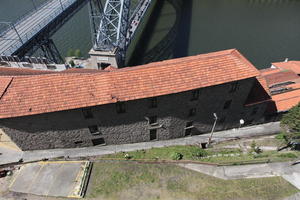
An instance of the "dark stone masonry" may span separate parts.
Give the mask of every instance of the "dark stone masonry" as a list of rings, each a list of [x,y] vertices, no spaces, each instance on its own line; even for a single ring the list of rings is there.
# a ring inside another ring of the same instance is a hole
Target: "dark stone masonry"
[[[143,99],[129,101],[78,109],[13,118],[4,119],[0,119],[0,128],[10,137],[13,142],[23,150],[29,150],[59,148],[88,147],[87,146],[118,144],[141,142],[155,140],[164,140],[192,135],[196,135],[210,132],[214,122],[213,112],[217,114],[218,118],[215,131],[239,127],[239,120],[244,119],[246,124],[260,123],[264,122],[264,114],[266,109],[267,103],[261,103],[250,106],[245,105],[251,96],[249,96],[251,90],[257,78],[250,78],[234,82],[227,83],[180,93]]]

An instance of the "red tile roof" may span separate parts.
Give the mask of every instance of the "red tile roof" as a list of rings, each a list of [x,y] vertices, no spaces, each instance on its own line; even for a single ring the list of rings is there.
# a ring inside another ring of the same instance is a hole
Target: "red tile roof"
[[[49,74],[53,73],[57,73],[58,72],[47,70],[38,70],[22,68],[5,67],[1,67],[0,65],[0,76],[11,76],[32,75]]]
[[[267,69],[263,69],[259,70],[261,74],[261,75],[265,76],[266,75],[272,74],[278,72],[280,72],[282,70],[278,68],[265,68]]]
[[[11,77],[0,77],[0,99],[4,93],[11,82],[13,78]]]
[[[283,70],[289,70],[293,71],[297,74],[300,74],[300,61],[289,61],[285,62],[279,62],[273,63],[271,64]]]
[[[258,70],[236,50],[227,50],[223,51],[153,63],[136,67],[131,67],[115,70],[108,73],[70,73],[48,74],[32,76],[16,76],[0,100],[0,118],[5,118],[37,114],[66,110],[112,103],[119,101],[126,101],[157,96],[172,94],[209,86],[255,77],[259,74]]]
[[[266,80],[269,87],[275,84],[282,83],[288,81],[294,80],[299,78],[299,76],[292,71],[281,71],[279,72],[278,72],[270,74],[264,76]]]
[[[272,99],[275,103],[278,111],[280,112],[289,110],[291,108],[296,105],[300,102],[300,90],[298,89],[293,91],[292,91],[275,95],[272,96]]]

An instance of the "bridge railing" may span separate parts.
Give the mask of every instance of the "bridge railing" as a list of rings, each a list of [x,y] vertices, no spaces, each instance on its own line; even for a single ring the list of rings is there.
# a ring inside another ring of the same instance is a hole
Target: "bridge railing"
[[[66,9],[76,1],[77,0],[66,0],[62,2],[63,10],[62,9],[61,5],[55,7],[47,8],[47,5],[51,5],[54,1],[48,1],[39,6],[37,9],[32,11],[28,14],[25,17],[21,18],[14,23],[14,27],[18,27],[19,25],[30,17],[31,17],[37,12],[41,9],[45,10],[46,9],[52,9],[52,12],[45,18],[44,18],[32,27],[29,27],[19,32],[20,38],[8,38],[15,41],[11,42],[6,49],[2,49],[1,54],[6,55],[10,55],[12,54],[25,43],[31,39],[35,35],[39,32],[48,24],[59,15]],[[9,31],[14,31],[12,26],[11,28],[11,25],[5,32],[0,33],[0,37],[1,35],[5,35]],[[1,42],[1,37],[0,40]]]

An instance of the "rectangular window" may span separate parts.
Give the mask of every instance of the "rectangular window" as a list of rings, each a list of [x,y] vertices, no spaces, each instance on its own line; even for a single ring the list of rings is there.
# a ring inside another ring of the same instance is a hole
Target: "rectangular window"
[[[119,102],[117,103],[116,104],[116,109],[117,113],[125,113],[126,111],[125,102]]]
[[[157,123],[157,116],[152,116],[150,117],[149,118],[149,124],[152,125],[156,125]]]
[[[82,141],[76,141],[73,143],[78,144],[82,144],[84,142]]]
[[[186,123],[185,132],[185,136],[188,136],[192,134],[192,129],[194,128],[193,123],[193,121],[190,121]]]
[[[200,99],[199,98],[200,92],[199,88],[198,90],[193,90],[192,92],[192,96],[191,101],[196,100]]]
[[[85,119],[89,119],[94,117],[92,112],[91,108],[86,108],[82,109],[83,114]]]
[[[92,125],[94,126],[90,126],[88,127],[91,134],[96,135],[102,134],[101,133],[99,130],[97,125]]]
[[[229,93],[231,93],[235,92],[238,88],[238,82],[233,82],[235,83],[231,83],[231,87]]]
[[[189,111],[189,116],[195,116],[196,114],[196,108],[191,108]]]
[[[154,129],[150,130],[150,141],[158,139],[157,138],[157,129]]]
[[[150,99],[150,106],[148,107],[153,108],[157,108],[157,99],[158,98],[154,97]]]
[[[230,108],[232,101],[233,100],[227,100],[224,105],[223,109],[227,109]]]
[[[96,138],[98,139],[93,139],[91,140],[93,144],[93,146],[99,145],[103,145],[106,144],[104,138]]]

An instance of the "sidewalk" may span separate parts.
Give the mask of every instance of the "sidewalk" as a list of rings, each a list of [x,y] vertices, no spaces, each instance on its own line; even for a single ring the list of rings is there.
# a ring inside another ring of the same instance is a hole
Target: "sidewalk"
[[[226,180],[238,179],[253,178],[259,178],[276,176],[280,176],[293,185],[298,189],[300,189],[300,164],[292,165],[292,162],[284,162],[282,163],[278,163],[256,164],[247,165],[231,166],[216,166],[197,164],[177,164],[180,166],[192,170],[212,176]]]
[[[205,134],[201,135],[193,136],[188,137],[162,141],[145,142],[141,143],[127,144],[119,145],[99,146],[83,148],[63,149],[56,149],[42,150],[28,151],[20,152],[7,149],[0,147],[0,153],[3,153],[0,156],[0,165],[18,161],[22,158],[24,162],[34,161],[43,159],[47,158],[47,159],[59,157],[68,157],[72,158],[81,157],[96,156],[115,153],[118,152],[123,152],[139,150],[144,149],[149,149],[155,147],[161,147],[179,145],[189,145],[198,144],[202,142],[207,142],[208,138],[210,134]],[[264,124],[248,127],[237,129],[233,129],[214,133],[213,140],[217,142],[229,140],[234,138],[251,137],[270,135],[278,133],[280,130],[279,122],[271,122],[273,123]]]

